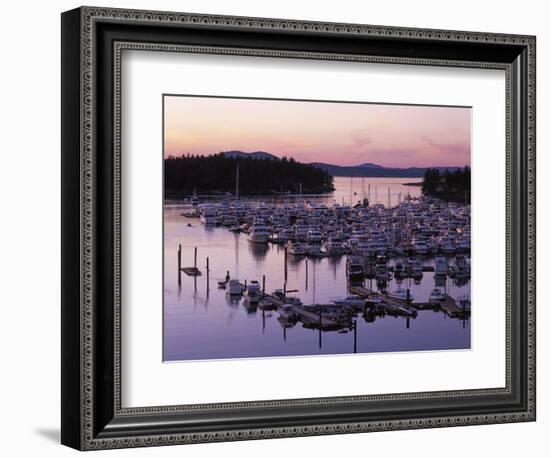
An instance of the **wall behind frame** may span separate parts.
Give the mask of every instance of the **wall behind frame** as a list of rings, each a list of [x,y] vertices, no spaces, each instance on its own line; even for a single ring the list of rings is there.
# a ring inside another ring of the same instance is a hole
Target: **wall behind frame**
[[[39,453],[43,457],[65,457],[79,453],[59,445],[60,243],[60,12],[82,5],[79,1],[60,0],[54,3],[31,0],[22,5],[7,2],[2,11],[5,21],[1,29],[2,59],[0,112],[4,127],[0,136],[0,198],[2,202],[2,224],[0,228],[0,303],[2,307],[0,342],[3,378],[0,393],[2,440],[0,450],[3,455],[16,457]],[[550,80],[550,34],[545,19],[544,3],[536,0],[512,1],[507,0],[482,2],[470,0],[450,4],[431,0],[376,2],[283,0],[260,2],[241,0],[128,0],[98,1],[90,2],[98,6],[329,21],[526,34],[537,34],[538,74],[538,177],[538,224],[539,282],[550,276],[550,266],[543,258],[543,253],[550,253],[550,240],[542,235],[550,232],[550,218],[544,209],[550,207],[550,180],[543,179],[550,173],[550,157],[542,152],[550,150],[550,136],[540,127],[550,124],[550,94],[545,81]],[[462,457],[477,454],[489,444],[492,455],[503,457],[526,455],[543,456],[538,450],[547,444],[545,434],[550,426],[550,401],[546,389],[538,393],[538,422],[528,423],[276,440],[104,452],[112,456],[180,456],[184,453],[191,457],[275,457],[309,455],[334,457],[346,450],[374,455],[420,457]],[[538,333],[538,386],[543,387],[549,383],[550,371],[546,363],[550,340],[549,333]],[[550,313],[541,299],[538,312],[539,330],[550,326]]]

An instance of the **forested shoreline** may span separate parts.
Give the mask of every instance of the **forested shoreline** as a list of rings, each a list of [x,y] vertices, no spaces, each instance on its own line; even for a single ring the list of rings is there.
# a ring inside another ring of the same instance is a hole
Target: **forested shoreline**
[[[227,157],[222,153],[207,156],[191,155],[164,158],[164,180],[166,196],[188,194],[193,192],[202,193],[235,193],[238,169],[239,180],[238,191],[240,195],[261,195],[281,193],[317,193],[325,193],[334,191],[333,178],[328,173],[316,167],[298,162],[291,158],[284,157],[279,160],[235,157]]]
[[[431,168],[425,171],[422,187],[422,193],[431,196],[446,200],[466,203],[470,201],[471,179],[471,171],[470,167],[466,166],[464,168],[453,171],[446,170],[442,172],[440,170]]]

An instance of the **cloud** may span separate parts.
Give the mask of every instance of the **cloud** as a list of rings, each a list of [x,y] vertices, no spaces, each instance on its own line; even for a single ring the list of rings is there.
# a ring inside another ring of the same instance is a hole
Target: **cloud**
[[[470,153],[470,147],[468,144],[460,143],[446,143],[438,142],[427,136],[422,136],[421,139],[431,147],[433,151],[441,154],[454,155],[462,155]]]
[[[360,148],[369,144],[372,143],[372,139],[368,135],[368,129],[364,128],[362,129],[354,129],[351,133],[352,146],[356,148]]]

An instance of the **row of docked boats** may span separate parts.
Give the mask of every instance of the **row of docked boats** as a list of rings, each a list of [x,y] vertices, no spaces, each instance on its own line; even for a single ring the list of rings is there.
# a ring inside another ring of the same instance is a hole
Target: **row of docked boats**
[[[205,226],[223,226],[230,230],[247,233],[250,241],[256,243],[284,243],[292,254],[307,255],[335,255],[348,254],[371,257],[379,255],[394,257],[416,255],[424,256],[451,255],[470,251],[470,206],[444,202],[433,198],[423,197],[414,200],[408,199],[393,207],[385,207],[381,205],[351,207],[337,204],[330,206],[319,202],[269,203],[262,201],[239,201],[211,202],[197,205],[197,213]]]
[[[424,271],[434,271],[435,279],[442,279],[447,277],[465,280],[470,279],[470,265],[465,255],[456,255],[453,262],[449,263],[448,258],[442,257],[436,257],[434,266],[424,266],[420,258],[414,257],[396,260],[390,267],[388,264],[388,258],[384,256],[378,256],[374,259],[355,255],[348,255],[346,263],[347,278],[351,281],[366,279],[375,279],[380,282],[387,282],[394,278],[398,280],[409,278],[419,281],[423,278]]]
[[[413,303],[414,298],[409,289],[405,289],[399,286],[391,291],[372,292],[366,295],[350,294],[340,297],[336,297],[329,299],[332,304],[322,305],[315,304],[304,305],[299,297],[293,296],[282,289],[277,289],[265,296],[258,281],[253,280],[244,284],[235,279],[229,279],[219,283],[219,287],[227,289],[227,294],[232,297],[244,297],[244,305],[248,307],[258,307],[264,310],[275,310],[283,322],[292,325],[310,312],[310,320],[313,313],[331,321],[332,325],[339,327],[345,327],[350,321],[351,316],[358,312],[362,312],[368,315],[398,315],[406,317],[416,317],[418,313]],[[434,288],[430,293],[428,302],[433,305],[438,306],[450,299],[441,288]],[[457,301],[458,307],[464,312],[470,313],[471,303],[468,296],[460,296]]]

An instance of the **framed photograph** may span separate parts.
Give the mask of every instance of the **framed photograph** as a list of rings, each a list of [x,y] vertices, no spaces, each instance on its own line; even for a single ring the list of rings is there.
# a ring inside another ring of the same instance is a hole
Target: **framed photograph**
[[[515,35],[82,7],[62,14],[62,444],[83,450],[529,421],[535,418],[535,37]]]

